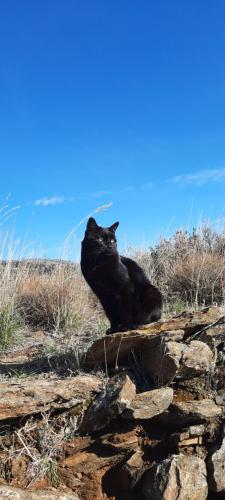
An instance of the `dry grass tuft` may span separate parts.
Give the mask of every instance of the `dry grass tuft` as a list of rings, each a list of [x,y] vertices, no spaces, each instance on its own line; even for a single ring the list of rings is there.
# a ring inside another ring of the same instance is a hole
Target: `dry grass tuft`
[[[181,298],[181,300],[185,301],[189,304],[193,304],[197,307],[200,305],[209,305],[215,303],[223,303],[225,296],[225,274],[224,257],[217,254],[206,254],[208,253],[200,255],[186,255],[175,264],[168,275],[167,284],[176,296]]]
[[[57,331],[69,327],[76,325],[76,321],[78,321],[75,310],[73,311],[72,305],[76,300],[74,289],[76,290],[72,279],[63,277],[63,280],[59,273],[55,273],[51,277],[43,275],[34,275],[27,278],[22,284],[18,294],[17,304],[26,323],[34,328],[39,327],[50,331],[53,330]]]
[[[101,323],[104,323],[104,315],[97,301],[89,289],[81,273],[78,265],[74,267],[63,266],[63,263],[59,263],[52,273],[44,274],[32,274],[22,281],[17,294],[17,306],[24,321],[28,325],[34,328],[42,328],[48,331],[52,331],[56,332],[63,331],[71,331],[84,333],[89,330],[93,330],[101,328]]]
[[[169,239],[161,238],[158,244],[153,248],[136,251],[132,251],[134,257],[146,271],[152,282],[162,290],[165,300],[165,307],[167,311],[178,312],[182,309],[187,308],[196,308],[215,303],[220,304],[224,304],[225,294],[225,229],[221,232],[217,232],[209,224],[194,230],[191,234],[186,231],[178,231]]]

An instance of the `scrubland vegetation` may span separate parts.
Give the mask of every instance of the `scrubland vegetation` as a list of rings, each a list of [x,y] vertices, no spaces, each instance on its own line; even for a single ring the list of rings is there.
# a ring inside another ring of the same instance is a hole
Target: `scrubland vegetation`
[[[84,452],[80,425],[89,408],[98,396],[89,394],[88,387],[95,379],[101,382],[100,400],[110,379],[110,364],[108,369],[106,345],[104,340],[103,362],[92,366],[92,373],[86,361],[89,346],[98,335],[103,336],[108,326],[108,321],[97,299],[91,291],[82,276],[79,263],[66,260],[20,259],[10,250],[6,259],[4,252],[0,261],[0,347],[2,358],[1,388],[3,401],[5,396],[4,388],[10,391],[6,398],[14,398],[11,405],[16,417],[11,424],[10,405],[5,405],[8,420],[12,426],[5,434],[5,415],[2,419],[2,437],[0,441],[1,460],[0,475],[4,482],[13,486],[19,484],[24,488],[39,488],[41,483],[59,489],[64,482],[75,491],[80,487],[87,489],[87,496],[81,498],[89,498],[89,479],[92,487],[102,483],[95,477],[96,465],[90,444],[89,436],[86,436],[87,444]],[[225,230],[217,231],[208,224],[191,232],[179,231],[169,238],[161,238],[154,247],[139,249],[130,248],[126,252],[144,268],[152,283],[158,286],[164,295],[164,318],[171,317],[185,310],[196,310],[210,304],[225,305]],[[196,366],[182,365],[186,358],[182,355],[179,367],[180,371],[193,369],[194,375],[186,389],[181,378],[181,387],[171,379],[159,387],[164,375],[168,376],[168,359],[170,351],[166,352],[161,342],[154,352],[161,372],[155,371],[152,377],[146,369],[143,352],[135,354],[136,343],[132,345],[132,335],[127,362],[131,365],[138,390],[145,395],[155,390],[175,395],[174,402],[178,397],[178,405],[186,402],[186,398],[191,398],[190,403],[199,404],[200,415],[202,398],[213,405],[211,412],[215,411],[215,403],[211,400],[211,396],[217,397],[217,382],[224,384],[224,350],[220,337],[218,353],[215,358],[221,367],[220,376],[215,369],[214,355],[206,344],[199,347],[204,351],[201,361],[207,369],[197,385],[199,369],[199,360],[196,343],[193,349]],[[119,458],[124,465],[124,450],[122,442],[122,450],[116,445],[109,462],[107,443],[107,466],[111,472],[115,469],[115,448]],[[82,477],[82,483],[78,481],[74,469],[76,463],[79,471],[79,457],[85,457],[90,466]],[[26,342],[29,337],[34,348],[37,330],[41,330],[41,348],[30,358]],[[133,428],[135,446],[131,453],[136,454],[136,416],[132,423],[124,418],[124,436],[130,436],[130,424]],[[146,431],[143,425],[144,456],[148,456],[152,444],[146,444]],[[88,384],[81,387],[84,398],[80,397],[76,374],[82,385],[83,376],[90,380]],[[67,450],[72,450],[71,468],[63,465]],[[109,413],[112,417],[111,406],[119,409],[119,403],[114,404],[109,397],[109,403],[103,399],[104,408],[110,407]],[[188,337],[186,342],[180,342],[184,353],[192,352]],[[97,468],[105,453],[105,448],[96,455]],[[114,348],[116,355],[115,367],[118,366],[120,344]],[[26,410],[21,418],[21,393],[24,398]],[[162,426],[161,448],[165,450],[165,430]],[[95,445],[107,441],[109,435],[107,430],[106,439],[96,438]],[[113,433],[117,432],[116,418],[111,423]],[[22,349],[26,350],[25,361],[20,359]],[[93,405],[94,423],[97,418],[97,411]],[[65,391],[66,386],[71,387],[71,394]],[[130,459],[130,443],[126,453]],[[138,417],[138,434],[140,431],[140,417]],[[222,312],[216,311],[216,321]],[[153,406],[147,402],[142,407]],[[144,470],[147,465],[137,465]],[[155,443],[150,436],[148,443]],[[48,344],[49,336],[54,343]],[[64,343],[64,339],[69,339],[69,343]],[[99,342],[95,350],[99,352]],[[70,439],[75,445],[70,446]],[[203,327],[205,319],[201,318]]]
[[[70,332],[81,334],[88,332],[103,334],[108,324],[107,320],[97,300],[88,287],[81,273],[79,264],[61,261],[15,260],[11,251],[10,258],[0,261],[0,342],[2,349],[10,344],[18,329],[40,329],[57,332]],[[162,237],[154,247],[143,249],[129,249],[127,253],[139,262],[149,276],[150,280],[160,288],[164,296],[164,316],[175,314],[189,308],[193,309],[212,304],[224,304],[225,294],[225,229],[219,233],[208,224],[200,228],[194,229],[192,233],[181,230],[168,239]]]
[[[140,251],[131,251],[134,257],[144,268],[153,283],[159,286],[164,296],[165,304],[165,312],[170,313],[175,313],[181,310],[190,308],[193,309],[214,304],[224,304],[225,296],[225,228],[220,232],[216,231],[209,223],[194,229],[191,233],[181,230],[176,232],[172,237],[167,239],[162,237],[159,242],[155,247]]]

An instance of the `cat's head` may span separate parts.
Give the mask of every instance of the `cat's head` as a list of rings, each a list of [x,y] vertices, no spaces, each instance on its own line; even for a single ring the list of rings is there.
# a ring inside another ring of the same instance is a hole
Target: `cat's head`
[[[103,252],[112,253],[117,251],[117,242],[115,232],[120,222],[113,223],[110,227],[105,228],[98,226],[94,218],[90,217],[88,221],[85,234],[85,238],[86,238],[92,242],[96,249]]]

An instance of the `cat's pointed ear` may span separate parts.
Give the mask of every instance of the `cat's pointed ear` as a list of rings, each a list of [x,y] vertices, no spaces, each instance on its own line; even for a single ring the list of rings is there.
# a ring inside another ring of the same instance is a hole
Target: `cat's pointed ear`
[[[115,222],[112,226],[109,227],[109,230],[115,232],[119,224],[119,222]]]
[[[90,218],[88,219],[90,220],[88,220],[86,229],[89,233],[89,231],[93,231],[97,229],[98,227],[98,226],[94,218],[92,217]]]

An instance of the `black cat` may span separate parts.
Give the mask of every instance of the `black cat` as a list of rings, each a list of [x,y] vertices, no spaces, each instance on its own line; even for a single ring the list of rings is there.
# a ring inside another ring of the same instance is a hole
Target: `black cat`
[[[81,261],[81,267],[83,275],[91,288],[97,296],[100,301],[111,324],[111,328],[106,333],[111,333],[120,331],[124,331],[135,328],[139,325],[148,323],[159,320],[161,317],[163,300],[160,291],[156,287],[152,285],[144,272],[136,262],[129,258],[118,255],[115,232],[120,222],[117,222],[108,228],[103,228],[98,226],[94,218],[90,218],[88,221],[84,238],[82,242]]]

